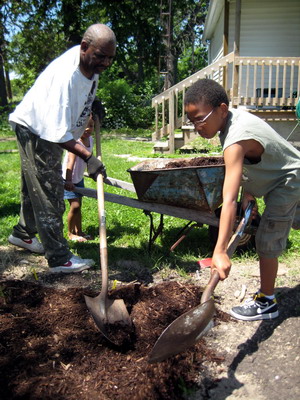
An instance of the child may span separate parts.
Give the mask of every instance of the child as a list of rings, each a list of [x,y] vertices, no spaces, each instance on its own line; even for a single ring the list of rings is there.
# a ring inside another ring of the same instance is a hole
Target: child
[[[68,237],[73,241],[84,242],[92,239],[91,236],[85,234],[82,230],[82,217],[81,213],[82,195],[73,191],[75,185],[79,187],[84,187],[84,180],[83,175],[86,168],[86,164],[81,158],[70,152],[66,152],[63,163],[63,176],[65,183],[64,199],[69,200],[70,208],[68,215]],[[89,151],[92,152],[93,146],[93,139],[91,135],[94,129],[94,121],[91,113],[87,126],[78,142]]]
[[[300,229],[300,152],[279,135],[264,121],[248,112],[237,109],[228,110],[229,102],[225,91],[221,85],[211,79],[202,79],[193,84],[186,93],[184,104],[187,115],[197,131],[201,136],[208,139],[212,138],[219,132],[224,154],[225,168],[225,176],[223,188],[223,202],[220,220],[218,239],[213,253],[212,264],[212,269],[217,269],[222,281],[228,276],[231,266],[226,250],[233,229],[240,186],[244,189],[242,204],[244,209],[249,201],[259,197],[264,197],[265,207],[256,235],[256,249],[259,257],[260,271],[260,289],[241,306],[233,308],[230,313],[233,317],[243,320],[253,320],[272,319],[278,316],[278,308],[274,293],[274,289],[278,266],[278,258],[284,250],[291,227]],[[255,206],[254,215],[258,212]]]

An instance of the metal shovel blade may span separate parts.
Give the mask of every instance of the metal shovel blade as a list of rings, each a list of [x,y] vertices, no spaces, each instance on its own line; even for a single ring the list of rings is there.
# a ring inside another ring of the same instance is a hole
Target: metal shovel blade
[[[169,357],[177,354],[185,350],[196,343],[206,331],[215,313],[215,307],[213,299],[209,299],[209,300],[181,315],[166,328],[156,342],[149,357],[148,362],[151,363],[160,362]]]
[[[132,322],[127,310],[125,303],[122,299],[118,299],[112,300],[107,298],[103,299],[100,292],[98,296],[94,297],[84,296],[86,304],[91,314],[96,325],[101,332],[111,343],[116,344],[116,339],[108,329],[109,326],[115,324],[119,328],[132,325]]]

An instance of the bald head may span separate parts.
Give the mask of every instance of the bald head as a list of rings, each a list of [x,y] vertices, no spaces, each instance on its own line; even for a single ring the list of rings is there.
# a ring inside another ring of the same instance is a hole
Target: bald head
[[[116,53],[116,38],[114,32],[107,26],[103,24],[93,24],[85,32],[80,45],[80,70],[89,80],[95,74],[100,74],[111,65]]]
[[[89,27],[84,34],[82,40],[86,42],[89,45],[93,45],[98,44],[99,40],[106,43],[114,45],[116,44],[116,38],[114,32],[106,25],[98,23],[99,24],[94,24]]]

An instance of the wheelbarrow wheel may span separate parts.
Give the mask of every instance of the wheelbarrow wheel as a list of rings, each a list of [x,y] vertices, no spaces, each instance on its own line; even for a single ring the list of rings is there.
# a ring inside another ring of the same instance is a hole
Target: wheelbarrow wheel
[[[243,252],[249,250],[255,249],[255,234],[245,232],[242,236],[236,250],[238,252]],[[219,229],[220,228],[213,226],[210,225],[208,231],[210,241],[212,245],[213,248],[217,242]],[[257,214],[256,218],[252,220],[251,225],[251,229],[252,227],[255,232],[259,225],[260,221],[261,218],[259,214]],[[220,207],[215,210],[215,214],[217,218],[220,218],[222,207]],[[241,203],[238,203],[237,208],[237,216],[241,215],[240,214]]]

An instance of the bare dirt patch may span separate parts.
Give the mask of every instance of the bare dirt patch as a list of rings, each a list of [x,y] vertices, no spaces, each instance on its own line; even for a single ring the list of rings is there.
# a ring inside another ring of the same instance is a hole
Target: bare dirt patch
[[[99,270],[77,274],[64,275],[49,274],[44,258],[10,246],[2,246],[0,260],[0,364],[1,368],[0,383],[3,399],[111,399],[185,399],[202,400],[243,399],[256,400],[288,398],[294,400],[300,397],[299,349],[300,286],[287,265],[280,266],[277,294],[281,316],[273,322],[244,322],[236,321],[228,316],[227,311],[239,301],[238,296],[243,284],[247,287],[247,293],[254,292],[259,284],[256,264],[234,264],[229,278],[217,286],[215,300],[218,311],[214,321],[215,325],[208,335],[187,351],[158,364],[148,364],[147,358],[156,340],[166,326],[185,311],[198,304],[203,287],[209,278],[209,269],[196,271],[186,280],[172,272],[172,276],[162,278],[159,272],[154,276],[154,284],[146,285],[141,282],[123,283],[110,293],[114,297],[124,299],[134,323],[135,335],[132,341],[121,348],[114,346],[104,338],[95,326],[85,304],[83,294],[96,295],[99,291]]]

